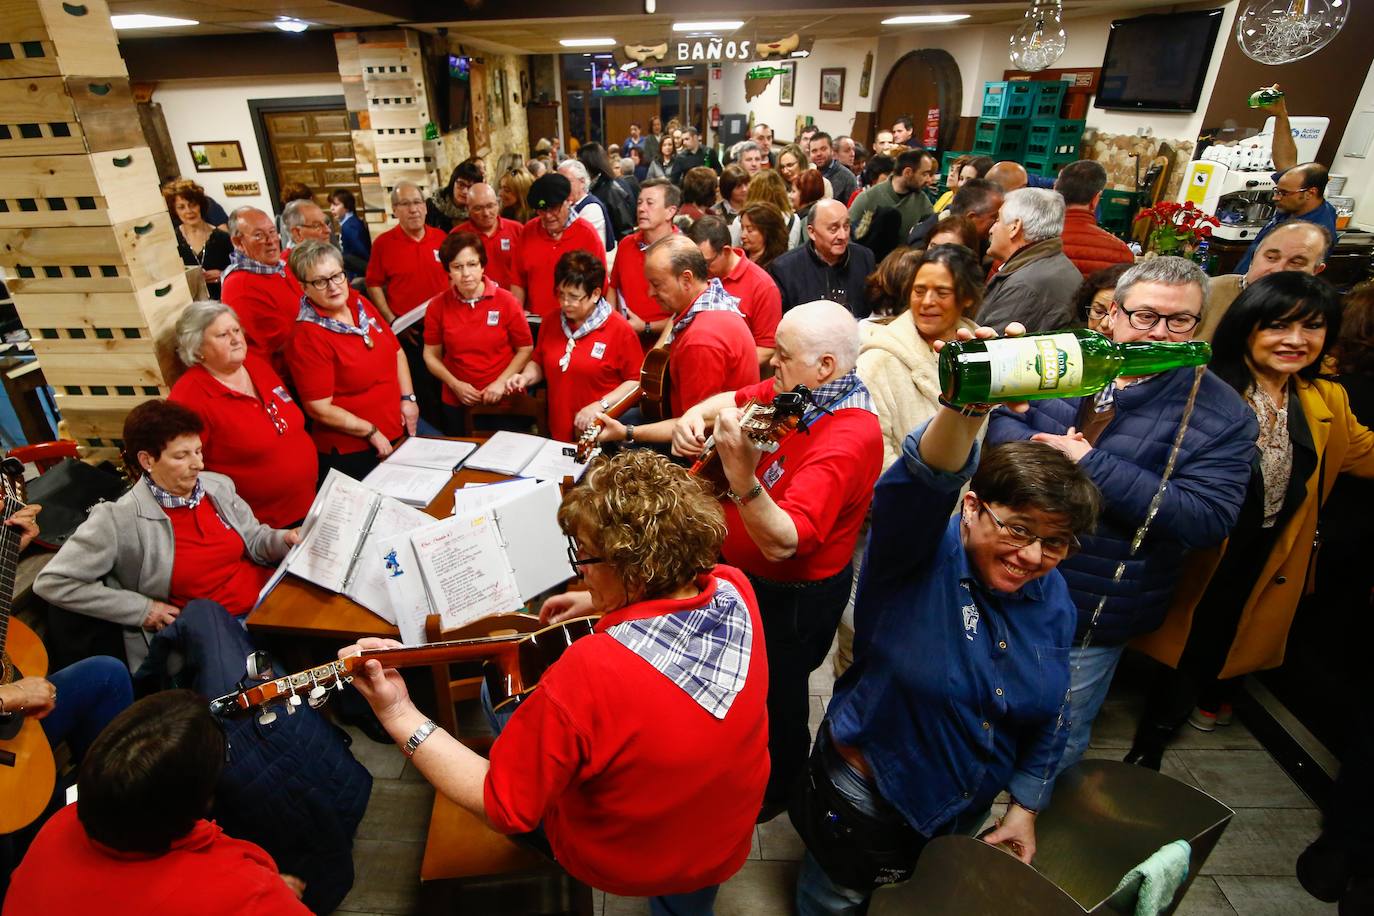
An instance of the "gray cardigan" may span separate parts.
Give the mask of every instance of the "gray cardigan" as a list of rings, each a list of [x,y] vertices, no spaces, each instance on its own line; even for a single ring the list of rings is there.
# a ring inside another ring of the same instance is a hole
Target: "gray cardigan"
[[[171,522],[146,485],[140,482],[116,501],[99,503],[37,577],[34,592],[54,606],[120,624],[123,628],[127,659],[132,671],[146,658],[149,635],[141,628],[154,600],[168,601],[175,545]],[[263,565],[277,564],[288,551],[283,532],[258,522],[248,504],[237,495],[232,480],[221,474],[206,471],[200,474],[206,493],[224,518],[243,538],[250,558]]]

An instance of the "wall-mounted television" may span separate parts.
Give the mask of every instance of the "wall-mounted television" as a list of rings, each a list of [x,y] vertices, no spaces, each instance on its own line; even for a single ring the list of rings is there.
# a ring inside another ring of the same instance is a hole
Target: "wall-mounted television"
[[[1196,112],[1222,18],[1222,9],[1151,15],[1113,21],[1103,61],[1101,79],[1094,106],[1101,109],[1171,112]]]
[[[594,61],[590,67],[592,91],[594,95],[615,96],[653,96],[659,94],[659,84],[653,77],[653,71],[649,71],[637,69],[628,71],[617,69],[613,64],[599,69]]]

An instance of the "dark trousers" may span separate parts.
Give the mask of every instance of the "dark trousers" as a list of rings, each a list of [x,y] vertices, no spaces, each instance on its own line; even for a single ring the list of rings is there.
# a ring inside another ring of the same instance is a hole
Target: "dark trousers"
[[[322,484],[330,469],[333,468],[354,479],[361,480],[377,467],[381,460],[374,448],[369,445],[364,449],[356,452],[343,453],[333,450],[328,453],[319,453],[319,476],[317,487]]]
[[[508,431],[527,433],[532,432],[532,425],[528,416],[522,416],[494,414],[473,416],[472,422],[473,432]],[[441,427],[447,436],[460,437],[467,435],[466,428],[467,412],[466,407],[442,404],[443,423]]]
[[[442,385],[425,364],[423,358],[423,334],[424,320],[421,321],[401,334],[398,339],[410,370],[413,389],[422,418],[436,428],[441,428],[443,419],[441,398]]]
[[[809,675],[825,661],[849,596],[852,574],[850,565],[838,574],[815,582],[776,582],[749,575],[758,600],[769,668],[768,712],[771,770],[764,801],[764,813],[779,811],[786,806],[804,772],[811,742],[809,728]]]

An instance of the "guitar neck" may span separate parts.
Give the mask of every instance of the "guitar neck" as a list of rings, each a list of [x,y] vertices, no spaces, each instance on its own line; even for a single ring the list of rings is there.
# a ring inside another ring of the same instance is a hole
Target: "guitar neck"
[[[3,656],[7,641],[9,621],[11,616],[14,589],[16,578],[21,534],[17,529],[11,526],[0,524],[0,656]],[[3,519],[7,519],[15,512],[22,508],[24,504],[12,496],[7,496],[4,501]]]

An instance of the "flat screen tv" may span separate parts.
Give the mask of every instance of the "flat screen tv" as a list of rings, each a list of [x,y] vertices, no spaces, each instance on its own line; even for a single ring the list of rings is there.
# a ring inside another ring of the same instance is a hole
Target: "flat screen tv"
[[[1196,111],[1222,17],[1222,9],[1169,14],[1155,14],[1114,21],[1110,30],[1095,107],[1102,109],[1174,112]]]
[[[593,94],[607,96],[651,96],[659,94],[659,84],[653,80],[653,71],[634,70],[630,71],[619,70],[613,65],[599,70],[594,61],[591,66],[591,81]]]

